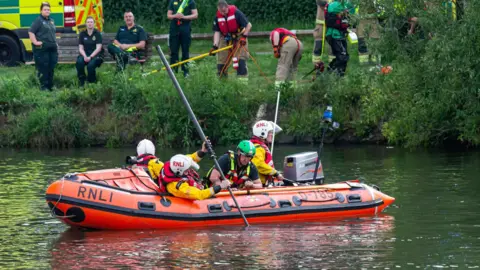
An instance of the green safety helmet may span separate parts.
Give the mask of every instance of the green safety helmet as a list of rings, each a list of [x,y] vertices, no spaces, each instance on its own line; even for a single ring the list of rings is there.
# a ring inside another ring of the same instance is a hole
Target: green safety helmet
[[[243,140],[238,144],[237,149],[238,150],[244,155],[248,157],[252,157],[255,155],[256,151],[256,149],[253,143],[248,140]]]

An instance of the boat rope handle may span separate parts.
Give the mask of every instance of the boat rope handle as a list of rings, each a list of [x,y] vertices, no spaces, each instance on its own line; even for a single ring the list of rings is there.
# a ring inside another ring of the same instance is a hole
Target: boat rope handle
[[[60,201],[62,197],[64,187],[65,177],[72,177],[70,176],[77,174],[75,173],[67,173],[67,174],[63,176],[61,180],[62,182],[61,188],[60,190],[60,194],[58,199],[53,206],[50,212],[50,215],[53,217],[59,217],[54,212],[54,211],[56,207]]]
[[[52,217],[54,217],[60,219],[68,219],[76,217],[76,215],[63,216],[59,216],[55,214],[54,213]]]

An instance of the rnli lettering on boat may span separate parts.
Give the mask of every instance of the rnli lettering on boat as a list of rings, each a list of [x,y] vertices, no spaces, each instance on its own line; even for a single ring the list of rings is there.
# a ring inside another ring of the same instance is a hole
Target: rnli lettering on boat
[[[113,192],[104,190],[100,190],[95,188],[89,187],[80,186],[77,193],[77,197],[86,199],[99,201],[106,202],[112,202],[113,198]]]

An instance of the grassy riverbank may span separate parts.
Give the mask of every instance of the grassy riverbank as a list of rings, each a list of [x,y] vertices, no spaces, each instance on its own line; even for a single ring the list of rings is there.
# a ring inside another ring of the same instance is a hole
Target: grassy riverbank
[[[395,144],[410,147],[442,145],[446,143],[459,143],[472,146],[480,144],[480,60],[479,33],[480,18],[473,2],[472,8],[466,11],[461,21],[450,23],[433,11],[421,14],[425,31],[431,33],[432,39],[423,39],[420,34],[403,37],[394,31],[383,31],[381,39],[370,43],[370,49],[383,55],[382,63],[390,65],[394,68],[390,74],[381,75],[369,66],[359,66],[353,49],[346,77],[339,78],[331,74],[323,74],[313,83],[306,79],[300,82],[298,89],[284,89],[282,93],[279,123],[284,129],[284,134],[293,137],[295,141],[319,140],[321,128],[319,124],[322,112],[327,104],[333,105],[335,118],[341,125],[340,129],[330,134],[333,139],[354,142],[371,142]],[[34,67],[0,68],[0,145],[19,147],[64,147],[98,145],[116,146],[134,143],[144,137],[152,138],[161,146],[182,146],[198,143],[198,136],[168,76],[162,72],[142,79],[139,67],[130,67],[126,73],[115,75],[114,65],[103,65],[99,70],[99,84],[78,88],[74,66],[63,65],[57,68],[55,80],[56,89],[52,92],[40,92],[34,77]],[[190,79],[178,78],[205,132],[217,144],[230,144],[247,137],[259,105],[266,102],[273,111],[276,95],[272,85],[277,61],[270,55],[261,55],[254,52],[270,51],[268,42],[252,40],[250,50],[268,79],[262,76],[254,61],[249,61],[250,83],[246,86],[235,81],[234,76],[220,81],[215,77],[215,58],[210,57],[193,64]],[[312,39],[305,41],[305,53],[299,69],[300,77],[311,69]],[[207,52],[211,44],[207,40],[192,43],[192,53]],[[159,59],[155,58],[145,67],[146,71],[160,67]]]
[[[130,66],[127,72],[122,74],[115,74],[114,66],[106,64],[99,69],[99,83],[82,88],[78,87],[74,65],[60,65],[56,71],[55,84],[57,89],[52,92],[40,92],[34,77],[34,67],[2,68],[0,72],[5,75],[0,80],[0,102],[2,110],[0,141],[1,146],[61,147],[72,146],[101,145],[116,146],[133,142],[142,137],[154,137],[159,145],[189,145],[196,136],[185,110],[167,75],[163,72],[143,78],[138,66]],[[214,58],[205,59],[191,67],[191,77],[187,80],[180,76],[179,80],[197,115],[209,136],[220,143],[236,141],[246,136],[250,124],[261,102],[274,102],[275,93],[267,80],[273,81],[276,59],[270,56],[258,56],[259,65],[266,72],[267,78],[261,76],[255,64],[250,62],[251,79],[248,88],[234,80],[234,74],[230,74],[231,79],[219,81],[215,74]],[[154,60],[145,69],[149,70],[159,67],[158,60]],[[301,72],[305,73],[311,66],[301,67]]]
[[[99,83],[78,88],[74,66],[63,65],[57,69],[55,82],[57,89],[52,92],[40,92],[34,77],[34,67],[28,66],[10,69],[2,68],[0,72],[5,75],[0,80],[0,103],[2,114],[0,118],[0,145],[19,147],[66,147],[96,145],[117,146],[134,143],[144,137],[152,138],[161,146],[183,146],[198,143],[198,137],[176,92],[166,73],[159,73],[143,78],[138,67],[131,66],[127,73],[115,75],[114,65],[103,65],[99,71]],[[447,88],[441,89],[434,98],[429,96],[430,88],[422,89],[412,86],[421,74],[409,64],[393,63],[394,71],[387,75],[380,75],[366,67],[351,64],[347,76],[341,79],[329,74],[324,74],[313,83],[305,79],[297,89],[284,89],[282,93],[279,122],[287,134],[301,141],[320,138],[319,120],[326,104],[333,104],[336,121],[341,122],[341,128],[331,135],[336,139],[354,142],[387,142],[409,146],[441,144],[444,139],[460,140],[477,145],[476,121],[468,120],[453,126],[441,111],[456,105],[446,106],[449,102],[458,102],[448,98],[454,93]],[[215,63],[212,57],[194,64],[190,79],[178,78],[206,134],[218,144],[230,144],[247,137],[259,105],[265,101],[273,111],[276,95],[272,86],[259,72],[253,61],[249,62],[250,80],[248,87],[235,81],[233,73],[228,80],[217,80],[215,73]],[[255,57],[269,80],[273,82],[276,59],[270,56],[259,56]],[[307,53],[298,73],[303,75],[310,69],[309,58]],[[149,70],[158,67],[159,62],[153,62],[145,69]],[[468,102],[461,105],[467,110],[471,109]],[[435,127],[444,128],[438,135]],[[462,116],[461,111],[453,117]]]

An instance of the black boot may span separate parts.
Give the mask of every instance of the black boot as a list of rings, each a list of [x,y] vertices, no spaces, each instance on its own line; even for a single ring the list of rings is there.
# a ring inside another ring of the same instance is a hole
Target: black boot
[[[217,64],[217,74],[220,78],[224,78],[228,77],[228,73],[226,68],[224,71],[223,69],[224,69],[225,64]],[[223,70],[223,73],[221,74],[220,74],[222,71]]]
[[[362,54],[364,54],[368,52],[367,45],[365,41],[365,38],[359,38],[358,41],[358,52]]]

